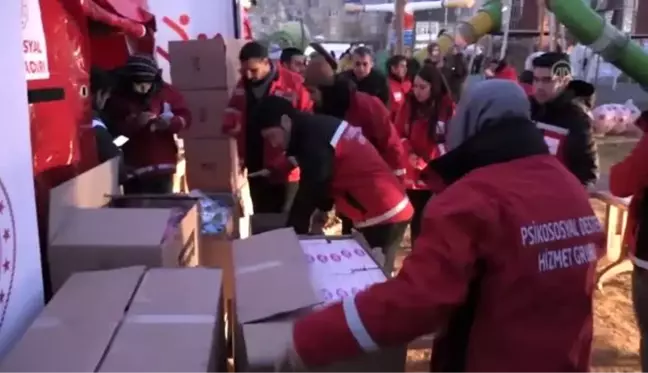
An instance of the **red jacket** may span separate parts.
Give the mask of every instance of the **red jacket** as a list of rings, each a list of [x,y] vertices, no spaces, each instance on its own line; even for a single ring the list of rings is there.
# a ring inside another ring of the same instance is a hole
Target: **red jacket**
[[[106,109],[110,118],[110,122],[114,124],[118,132],[129,139],[122,147],[124,162],[134,174],[139,175],[150,172],[174,173],[177,161],[177,147],[174,137],[178,132],[187,128],[191,125],[191,112],[187,107],[184,98],[180,92],[167,83],[163,83],[161,90],[152,98],[148,107],[133,101],[127,97],[116,94],[112,97]],[[157,115],[163,114],[165,103],[169,105],[174,115],[167,130],[152,132],[148,126],[144,127],[137,124],[137,118],[140,113],[147,111]]]
[[[639,217],[638,215],[640,203],[644,197],[644,191],[648,186],[648,163],[645,162],[648,158],[648,137],[645,133],[628,156],[620,162],[612,166],[610,170],[609,181],[610,192],[616,196],[625,198],[632,197],[629,207],[628,218],[626,225],[622,247],[627,250],[630,255],[634,256],[636,252],[636,236]]]
[[[335,156],[331,189],[336,210],[351,220],[356,228],[360,228],[379,224],[403,222],[410,220],[413,213],[413,209],[400,182],[387,166],[370,142],[364,136],[360,128],[349,126],[347,122],[342,122],[333,136],[331,144],[335,149]]]
[[[531,84],[519,82],[518,75],[516,69],[512,66],[506,65],[499,70],[495,72],[493,77],[499,79],[503,79],[518,82],[528,96],[532,96],[534,91]]]
[[[420,336],[440,332],[460,308],[472,297],[475,309],[468,332],[460,348],[464,349],[465,371],[588,371],[592,339],[592,299],[598,249],[604,244],[602,229],[590,205],[585,189],[552,155],[538,154],[469,169],[464,165],[472,160],[484,164],[485,159],[463,158],[448,172],[459,173],[458,167],[464,167],[463,175],[428,203],[424,212],[422,232],[397,276],[319,311],[315,311],[296,321],[293,332],[295,350],[307,367],[320,367],[383,347],[402,346]],[[481,151],[487,159],[490,152]]]
[[[411,121],[411,102],[414,98],[409,96],[398,115],[395,123],[396,127],[405,149],[405,154],[407,169],[405,177],[405,185],[407,189],[428,189],[427,185],[421,177],[421,171],[426,167],[428,162],[444,154],[445,150],[444,145],[435,142],[429,138],[428,131],[429,122],[427,118],[421,118]],[[441,102],[441,106],[439,109],[437,135],[441,138],[445,137],[446,127],[453,115],[454,115],[455,105],[451,98],[447,96]]]
[[[246,118],[248,110],[246,93],[243,81],[239,79],[224,114],[222,130],[224,134],[235,136],[237,140],[238,149],[241,159],[245,162],[246,146]],[[295,108],[302,111],[312,111],[312,103],[309,93],[303,85],[303,78],[299,75],[275,64],[277,71],[277,76],[271,83],[268,95],[282,96],[294,103]],[[263,148],[265,168],[273,172],[271,179],[279,183],[287,181],[299,181],[299,169],[285,157],[284,151],[278,148],[273,148],[268,142],[264,142]]]
[[[404,79],[400,81],[390,76],[388,79],[388,81],[390,92],[390,106],[391,118],[394,122],[401,108],[405,102],[407,95],[410,92],[412,85],[411,81],[407,79]]]
[[[354,91],[351,96],[351,102],[344,119],[350,124],[361,128],[364,135],[371,142],[382,157],[396,175],[401,176],[405,174],[405,164],[403,161],[405,152],[395,129],[389,118],[389,113],[386,107],[377,97],[358,91]]]

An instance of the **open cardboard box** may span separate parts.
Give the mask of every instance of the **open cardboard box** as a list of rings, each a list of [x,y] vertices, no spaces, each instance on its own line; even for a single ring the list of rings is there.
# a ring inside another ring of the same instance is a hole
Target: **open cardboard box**
[[[270,371],[291,337],[292,321],[314,307],[333,302],[352,295],[373,284],[386,281],[386,277],[383,271],[370,255],[366,243],[358,237],[346,237],[338,239],[330,239],[326,237],[306,237],[301,241],[292,229],[284,228],[252,236],[247,239],[234,241],[234,256],[237,323],[235,341],[236,371]],[[406,347],[382,350],[356,359],[317,369],[319,371],[404,371]]]
[[[142,266],[111,270],[77,273],[69,279],[0,364],[0,371],[5,372],[199,372],[225,371],[221,287],[221,271],[215,269],[193,268],[160,268],[147,270]]]
[[[120,208],[110,207],[113,199],[121,198],[117,175],[118,163],[116,158],[102,164],[58,186],[51,191],[49,218],[48,247],[48,256],[52,286],[55,292],[71,274],[80,271],[110,269],[135,265],[144,265],[148,267],[172,267],[195,266],[199,264],[199,219],[198,208],[194,205],[179,221],[177,228],[169,227],[169,222],[178,214],[171,208]]]

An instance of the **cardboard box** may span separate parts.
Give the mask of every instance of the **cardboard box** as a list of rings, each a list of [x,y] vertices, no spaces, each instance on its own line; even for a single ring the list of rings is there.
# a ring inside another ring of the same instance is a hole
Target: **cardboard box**
[[[340,300],[369,286],[386,280],[384,273],[369,254],[367,247],[353,237],[333,240],[320,237],[300,241],[293,229],[285,228],[252,236],[248,239],[235,241],[233,253],[234,258],[237,320],[236,351],[236,371],[269,371],[291,338],[291,325],[295,318],[314,307]],[[406,346],[404,346],[380,351],[350,361],[342,362],[329,367],[318,368],[318,371],[404,371]],[[340,260],[344,255],[347,260]]]
[[[172,208],[117,208],[109,207],[114,196],[119,196],[119,187],[117,181],[117,160],[111,160],[88,171],[51,190],[49,224],[48,258],[52,286],[55,292],[71,274],[80,271],[110,269],[136,265],[144,265],[148,267],[161,267],[196,266],[199,260],[199,218],[198,209],[195,205],[183,216]]]
[[[171,371],[200,372],[223,371],[225,364],[221,285],[221,271],[214,269],[173,269],[161,268],[147,271],[142,266],[103,271],[77,273],[66,283],[0,364],[0,372],[50,372],[54,371],[81,372],[153,372]]]
[[[189,138],[184,140],[186,167],[186,179],[189,189],[198,189],[206,193],[211,193],[228,192],[233,193],[239,190],[245,180],[241,171],[237,148],[235,139],[228,137],[214,137],[212,138]]]
[[[240,50],[247,41],[243,40],[229,39],[225,40],[221,36],[213,39],[182,41],[169,41],[170,72],[172,81],[175,87],[182,90],[219,89],[232,90],[239,78],[240,63],[238,58]]]
[[[190,127],[178,135],[182,138],[191,138],[214,137],[222,136],[222,127],[224,111],[227,106],[230,96],[227,90],[223,89],[214,89],[212,90],[187,90],[182,93],[192,114],[192,122]]]

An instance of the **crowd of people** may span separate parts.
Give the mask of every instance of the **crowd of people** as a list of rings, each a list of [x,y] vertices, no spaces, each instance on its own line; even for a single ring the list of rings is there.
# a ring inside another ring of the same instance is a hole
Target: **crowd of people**
[[[247,170],[252,200],[256,213],[286,213],[288,226],[305,235],[328,220],[333,209],[343,221],[343,234],[358,229],[371,246],[382,249],[389,279],[339,303],[308,314],[295,322],[292,343],[277,366],[284,371],[302,371],[387,347],[402,345],[424,335],[435,333],[432,367],[434,371],[588,371],[593,337],[592,299],[596,266],[605,244],[604,230],[590,206],[587,188],[598,180],[598,162],[590,112],[595,88],[564,73],[570,58],[561,52],[546,52],[534,58],[530,69],[519,74],[507,61],[495,60],[485,65],[486,80],[466,87],[467,65],[458,49],[444,57],[436,44],[429,45],[427,60],[415,67],[406,56],[395,55],[387,61],[387,77],[376,71],[371,51],[363,46],[351,51],[351,68],[341,72],[335,59],[323,52],[309,59],[295,47],[284,50],[279,61],[270,60],[266,46],[252,40],[240,50],[241,76],[224,113],[223,134],[236,138],[241,161]],[[172,135],[190,125],[192,119],[179,93],[163,81],[153,58],[133,55],[122,69],[110,75],[93,70],[92,88],[98,146],[103,159],[123,154],[125,193],[165,193],[169,191],[177,151]],[[641,198],[648,185],[648,169],[641,160],[648,156],[648,140],[644,137],[627,159],[611,169],[610,190],[619,196],[635,196],[626,240],[635,258],[633,293],[642,339],[642,365],[648,370],[648,243],[641,227],[648,213],[648,204]],[[411,229],[412,249],[396,274],[394,262],[408,225]],[[114,140],[121,135],[128,141],[118,149]]]

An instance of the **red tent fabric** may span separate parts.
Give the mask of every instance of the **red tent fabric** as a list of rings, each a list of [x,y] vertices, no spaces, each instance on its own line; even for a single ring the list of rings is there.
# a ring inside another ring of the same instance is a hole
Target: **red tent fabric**
[[[155,27],[154,16],[146,10],[146,5],[144,0],[81,0],[82,7],[86,15],[93,20],[115,28],[134,38],[141,38],[147,35],[147,28],[155,32]]]

